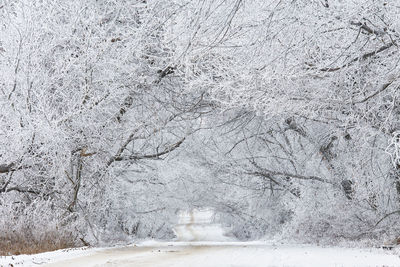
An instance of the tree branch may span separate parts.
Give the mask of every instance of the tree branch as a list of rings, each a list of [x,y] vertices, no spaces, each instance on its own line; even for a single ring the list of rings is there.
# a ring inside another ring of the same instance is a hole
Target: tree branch
[[[397,44],[393,42],[383,46],[376,50],[362,55],[353,59],[347,63],[343,65],[338,67],[334,67],[330,68],[331,67],[319,69],[321,70],[319,71],[328,72],[332,72],[337,71],[344,68],[349,66],[358,61],[365,60],[371,57],[388,49],[394,45]]]
[[[251,172],[247,174],[249,174],[266,177],[269,177],[270,175],[277,176],[285,176],[302,180],[312,180],[330,184],[334,184],[334,183],[324,178],[319,177],[315,176],[304,176],[302,175],[285,172],[271,171],[272,170],[263,169],[262,173],[261,171]]]
[[[114,160],[115,161],[131,160],[150,159],[157,159],[161,156],[167,154],[171,152],[177,148],[183,143],[186,138],[184,136],[181,140],[171,146],[167,148],[163,151],[158,153],[145,155],[133,155],[125,157],[121,156],[115,157]]]
[[[6,173],[16,170],[14,167],[15,164],[13,163],[9,163],[11,164],[4,164],[0,165],[0,173]]]
[[[366,102],[372,98],[373,98],[387,89],[394,81],[394,80],[391,81],[383,85],[382,86],[381,88],[372,94],[365,98],[356,102],[353,103],[355,104],[360,104]]]
[[[11,187],[7,189],[3,192],[7,192],[16,191],[20,193],[29,193],[39,195],[41,192],[31,189],[16,187]]]

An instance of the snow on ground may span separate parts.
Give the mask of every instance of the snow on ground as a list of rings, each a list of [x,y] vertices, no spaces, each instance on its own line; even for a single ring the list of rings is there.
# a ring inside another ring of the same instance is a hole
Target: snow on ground
[[[55,261],[60,261],[68,259],[75,258],[87,255],[91,255],[97,251],[103,250],[98,248],[93,248],[81,247],[83,248],[64,249],[56,251],[48,252],[37,254],[29,255],[7,256],[0,256],[0,267],[12,266],[16,267],[17,266],[42,266],[43,264]]]
[[[137,267],[267,267],[286,267],[293,266],[297,267],[310,266],[332,267],[377,266],[381,267],[400,266],[400,250],[386,251],[379,249],[364,249],[329,247],[324,247],[296,244],[290,245],[264,241],[252,242],[235,242],[225,236],[226,229],[217,224],[213,218],[213,211],[206,209],[180,213],[179,223],[174,229],[178,239],[173,242],[166,242],[148,241],[128,246],[109,248],[89,248],[63,250],[32,255],[9,256],[0,258],[0,266],[28,266],[69,267],[79,266],[90,267],[109,267],[113,266],[124,267],[132,266]],[[206,240],[215,240],[211,242]]]
[[[68,251],[64,250],[33,255],[29,256],[25,255],[10,257],[1,257],[0,265],[5,266],[11,263],[15,266],[44,266],[49,267],[80,266],[95,267],[106,266],[175,267],[264,267],[268,266],[285,267],[294,266],[298,267],[307,266],[345,267],[350,266],[400,266],[400,257],[392,252],[379,249],[364,249],[329,247],[322,247],[306,245],[290,245],[276,244],[269,242],[159,242],[153,241],[122,247],[96,249],[74,250]]]

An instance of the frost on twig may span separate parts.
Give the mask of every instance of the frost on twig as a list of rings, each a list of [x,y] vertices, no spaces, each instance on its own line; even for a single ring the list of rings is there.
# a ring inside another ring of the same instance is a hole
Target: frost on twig
[[[391,156],[392,162],[395,167],[399,167],[400,165],[400,131],[395,131],[392,135],[392,137],[390,141],[390,143],[387,149],[387,153]]]

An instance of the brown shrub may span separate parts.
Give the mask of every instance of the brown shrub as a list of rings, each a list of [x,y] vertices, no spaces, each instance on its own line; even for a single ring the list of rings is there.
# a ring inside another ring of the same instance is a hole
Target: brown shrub
[[[76,216],[68,215],[64,210],[53,208],[51,201],[41,201],[39,200],[28,205],[15,205],[10,200],[0,205],[0,212],[3,216],[0,216],[0,255],[8,255],[31,254],[54,250],[74,247],[83,245],[78,236],[80,222],[76,221]]]
[[[72,233],[65,233],[54,231],[46,231],[42,233],[34,235],[29,229],[25,228],[18,232],[14,231],[12,232],[0,233],[0,255],[11,255],[28,254],[32,254],[61,249],[75,247],[83,244],[79,244],[75,237]]]

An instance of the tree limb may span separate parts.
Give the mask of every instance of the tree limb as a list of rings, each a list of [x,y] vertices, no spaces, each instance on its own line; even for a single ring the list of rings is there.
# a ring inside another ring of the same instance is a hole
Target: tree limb
[[[274,171],[263,169],[263,172],[259,171],[248,173],[250,174],[259,176],[268,177],[271,175],[278,176],[285,176],[302,180],[312,180],[330,184],[334,184],[334,183],[324,178],[319,177],[315,176],[307,176],[296,174],[285,172]]]
[[[394,80],[391,81],[383,85],[382,86],[381,88],[372,94],[365,98],[356,102],[353,103],[355,104],[360,104],[366,102],[372,98],[373,98],[387,89],[394,81]]]
[[[6,188],[5,192],[18,191],[16,192],[23,193],[29,193],[39,195],[41,192],[31,189],[16,187],[11,187],[7,189]]]
[[[11,164],[4,164],[0,165],[0,173],[6,173],[16,170],[14,167],[15,164],[13,163],[9,163]]]
[[[393,42],[383,46],[378,49],[354,58],[347,63],[343,65],[338,67],[334,67],[330,68],[330,67],[320,69],[320,71],[325,72],[332,72],[337,71],[349,66],[358,61],[365,60],[371,57],[388,49],[394,45],[397,44]]]
[[[115,157],[114,160],[115,161],[131,160],[150,159],[157,159],[161,156],[167,154],[171,152],[177,148],[183,143],[186,138],[184,136],[181,140],[171,146],[167,148],[163,151],[158,153],[145,155],[133,155],[125,157],[121,156]]]

